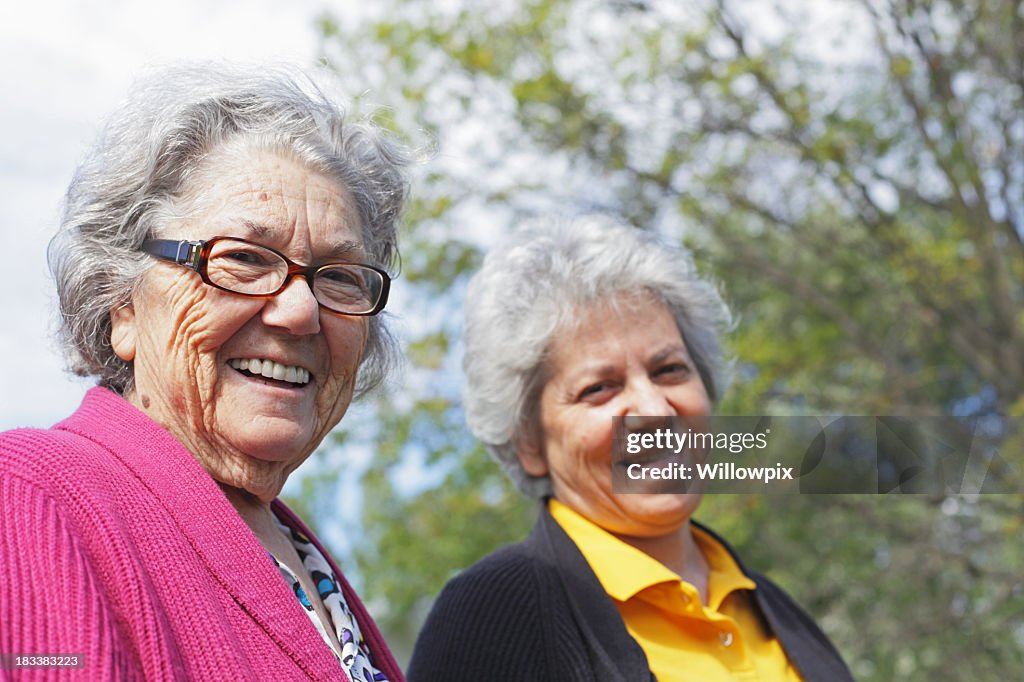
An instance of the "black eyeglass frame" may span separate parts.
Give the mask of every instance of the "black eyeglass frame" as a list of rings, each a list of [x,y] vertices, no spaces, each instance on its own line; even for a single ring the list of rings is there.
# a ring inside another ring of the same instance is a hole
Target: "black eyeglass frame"
[[[391,278],[384,270],[364,263],[346,262],[333,262],[316,265],[303,266],[295,263],[277,250],[260,243],[237,237],[223,236],[216,236],[210,239],[193,241],[185,240],[147,239],[142,243],[141,250],[160,259],[179,264],[198,273],[204,283],[217,289],[241,296],[252,298],[271,298],[281,293],[297,274],[304,277],[315,297],[313,284],[316,274],[323,269],[335,266],[356,266],[374,271],[381,276],[381,287],[378,301],[373,308],[365,312],[345,312],[332,309],[316,299],[321,308],[335,314],[349,316],[373,316],[383,310],[386,305],[390,290]],[[213,245],[224,240],[236,241],[266,249],[281,258],[286,264],[288,269],[281,286],[274,292],[263,294],[252,294],[228,289],[211,281],[207,273],[207,266]]]

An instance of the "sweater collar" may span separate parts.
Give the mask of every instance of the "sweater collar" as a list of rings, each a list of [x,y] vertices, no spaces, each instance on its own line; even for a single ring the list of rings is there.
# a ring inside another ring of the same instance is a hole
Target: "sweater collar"
[[[105,388],[95,387],[87,393],[79,410],[54,428],[75,433],[96,442],[133,473],[159,502],[187,538],[213,579],[236,600],[240,607],[313,679],[337,679],[339,666],[329,649],[323,646],[318,634],[259,542],[215,482],[192,455],[168,432],[124,399]]]
[[[559,568],[558,576],[567,595],[577,623],[592,657],[597,679],[613,682],[649,682],[653,679],[644,651],[629,634],[613,602],[608,597],[586,560],[572,540],[552,517],[547,507],[547,501],[543,499],[537,523],[524,544],[534,552],[552,562]]]

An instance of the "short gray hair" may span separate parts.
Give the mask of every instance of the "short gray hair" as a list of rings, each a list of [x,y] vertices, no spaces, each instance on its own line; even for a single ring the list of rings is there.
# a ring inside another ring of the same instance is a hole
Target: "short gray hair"
[[[591,216],[567,222],[539,222],[518,231],[505,243],[489,251],[479,272],[470,280],[466,304],[464,404],[468,425],[525,495],[539,497],[551,492],[548,477],[533,477],[524,471],[518,458],[518,448],[528,434],[539,432],[538,400],[545,378],[546,358],[554,336],[571,325],[580,309],[599,303],[614,303],[623,297],[647,292],[666,304],[677,325],[712,402],[717,402],[728,385],[729,367],[719,337],[732,326],[732,318],[716,287],[698,275],[690,253],[680,246],[667,245],[648,232],[614,223],[607,218]]]
[[[161,69],[136,83],[124,105],[110,117],[100,136],[76,172],[67,192],[60,230],[50,243],[49,260],[58,291],[61,317],[59,336],[70,371],[83,376],[98,376],[99,383],[123,395],[134,383],[132,364],[121,360],[112,349],[110,311],[127,304],[137,282],[154,261],[140,252],[141,243],[161,228],[190,189],[205,159],[216,148],[232,140],[251,143],[270,150],[288,153],[310,168],[334,178],[352,194],[361,219],[364,245],[369,262],[390,271],[398,259],[396,228],[407,197],[407,181],[403,167],[409,162],[405,150],[369,119],[346,122],[344,110],[322,89],[323,77],[291,65],[242,66],[219,63],[195,63]],[[367,345],[359,375],[359,394],[369,390],[384,378],[397,357],[396,343],[379,316],[370,319]]]

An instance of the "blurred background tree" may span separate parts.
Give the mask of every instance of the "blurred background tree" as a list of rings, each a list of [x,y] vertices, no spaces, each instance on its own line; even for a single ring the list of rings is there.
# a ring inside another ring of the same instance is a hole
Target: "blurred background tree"
[[[736,382],[719,411],[725,414],[1024,414],[1024,8],[1012,0],[836,0],[830,3],[643,0],[381,1],[359,22],[342,13],[321,16],[323,60],[337,70],[350,92],[367,93],[356,106],[383,106],[379,118],[415,145],[434,148],[417,176],[403,244],[402,288],[409,368],[401,389],[382,395],[358,427],[339,436],[370,454],[361,483],[361,533],[352,548],[370,605],[404,657],[431,601],[449,577],[498,545],[524,537],[536,510],[514,492],[466,430],[459,401],[461,304],[467,280],[489,245],[523,218],[599,211],[689,245],[733,305],[740,321],[728,344],[737,361]],[[769,573],[802,602],[834,639],[860,680],[1005,680],[1024,671],[1024,500],[1019,496],[866,496],[706,498],[698,516],[732,539],[750,564]],[[305,489],[315,514],[347,488],[329,465]],[[1020,465],[1020,447],[1002,455]]]

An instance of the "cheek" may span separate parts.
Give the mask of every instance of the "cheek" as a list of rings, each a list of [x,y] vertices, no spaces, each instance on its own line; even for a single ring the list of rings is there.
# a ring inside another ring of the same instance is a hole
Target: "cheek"
[[[553,477],[562,481],[562,485],[590,500],[602,499],[611,485],[611,447],[612,441],[611,418],[588,411],[583,414],[579,413],[561,420],[557,435],[558,446],[554,458],[549,459]]]
[[[610,464],[612,440],[612,416],[600,410],[589,410],[585,413],[569,416],[562,425],[563,445],[566,452],[574,461],[575,466],[590,469],[602,469]]]
[[[687,415],[709,415],[711,411],[711,403],[702,382],[695,380],[673,388],[668,397],[669,401],[677,413],[682,416]]]
[[[325,327],[324,331],[327,336],[328,340],[331,363],[331,372],[332,378],[344,381],[352,379],[356,373],[361,360],[366,350],[368,328],[365,320],[351,320],[341,319],[334,320],[335,324]]]
[[[688,413],[699,415],[709,415],[711,412],[711,402],[703,385],[699,385],[692,390],[689,399],[690,408]]]
[[[323,389],[320,393],[321,409],[333,412],[340,408],[347,408],[356,382],[359,366],[366,348],[367,336],[366,320],[335,319],[328,325],[324,325],[323,332],[327,339],[330,365],[329,375]]]
[[[153,291],[156,296],[154,319],[162,320],[158,329],[151,329],[151,345],[155,346],[158,358],[177,359],[202,382],[203,376],[215,367],[217,361],[215,356],[220,347],[254,316],[261,305],[260,301],[228,297],[205,285],[178,281],[173,285]]]

